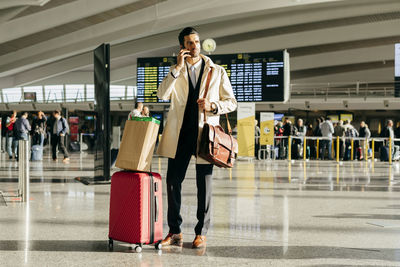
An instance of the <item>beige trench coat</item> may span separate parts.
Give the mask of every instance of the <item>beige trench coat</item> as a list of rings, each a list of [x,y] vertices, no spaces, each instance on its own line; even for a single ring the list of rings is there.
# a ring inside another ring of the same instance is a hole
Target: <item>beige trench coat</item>
[[[175,158],[180,131],[182,126],[185,109],[187,101],[189,87],[188,82],[188,74],[186,68],[182,68],[179,77],[175,78],[169,73],[160,85],[158,89],[157,96],[163,100],[171,100],[171,103],[164,130],[157,151],[158,155],[170,158]],[[213,63],[209,57],[202,55],[201,56],[205,62],[205,66],[200,88],[199,98],[203,98],[208,74],[211,67],[213,70],[208,93],[206,97],[210,102],[214,102],[218,107],[218,114],[213,114],[207,111],[207,122],[211,125],[219,125],[219,115],[234,111],[237,107],[237,103],[231,85],[230,81],[224,68]],[[199,121],[198,144],[199,143],[203,127],[203,111],[199,109],[198,117]],[[197,156],[196,164],[207,164],[208,162]],[[170,72],[176,66],[171,67]]]

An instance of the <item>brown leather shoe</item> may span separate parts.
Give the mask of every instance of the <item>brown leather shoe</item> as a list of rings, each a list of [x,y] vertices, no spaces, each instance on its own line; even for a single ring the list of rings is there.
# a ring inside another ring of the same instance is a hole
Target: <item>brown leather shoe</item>
[[[206,246],[206,236],[198,235],[197,234],[193,242],[192,247],[193,248],[205,248]]]
[[[161,241],[161,245],[164,246],[168,246],[172,245],[183,246],[183,235],[182,233],[178,234],[175,234],[169,233],[163,241]]]

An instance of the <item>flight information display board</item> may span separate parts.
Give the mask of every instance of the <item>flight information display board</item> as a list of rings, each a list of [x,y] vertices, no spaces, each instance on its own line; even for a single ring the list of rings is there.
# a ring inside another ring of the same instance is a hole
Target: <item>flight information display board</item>
[[[235,96],[238,102],[286,102],[289,97],[289,85],[290,81],[289,56],[286,50],[280,51],[258,53],[248,53],[217,55],[213,55],[209,56],[215,63],[225,68],[232,85]],[[157,90],[164,77],[169,74],[169,69],[171,65],[176,64],[176,57],[154,57],[152,58],[138,58],[137,65],[137,101],[148,103],[157,103],[166,102],[157,98]]]

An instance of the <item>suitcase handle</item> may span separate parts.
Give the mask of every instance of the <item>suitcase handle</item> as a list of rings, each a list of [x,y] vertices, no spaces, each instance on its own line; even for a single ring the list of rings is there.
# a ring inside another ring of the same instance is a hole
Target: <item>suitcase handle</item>
[[[158,216],[159,210],[158,199],[156,195],[155,198],[155,222],[158,222]]]

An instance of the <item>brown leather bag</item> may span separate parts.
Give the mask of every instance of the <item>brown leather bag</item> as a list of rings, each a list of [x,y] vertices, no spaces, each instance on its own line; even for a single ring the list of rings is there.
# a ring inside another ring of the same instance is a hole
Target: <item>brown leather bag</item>
[[[232,131],[229,120],[227,114],[225,114],[226,116],[228,131],[228,135],[220,125],[214,126],[207,123],[206,111],[203,109],[204,119],[204,125],[202,135],[200,141],[199,152],[198,156],[219,167],[226,168],[232,168],[236,159],[238,151],[238,144],[236,139],[232,135]],[[203,98],[206,98],[213,69],[211,68],[207,78],[206,86]]]

